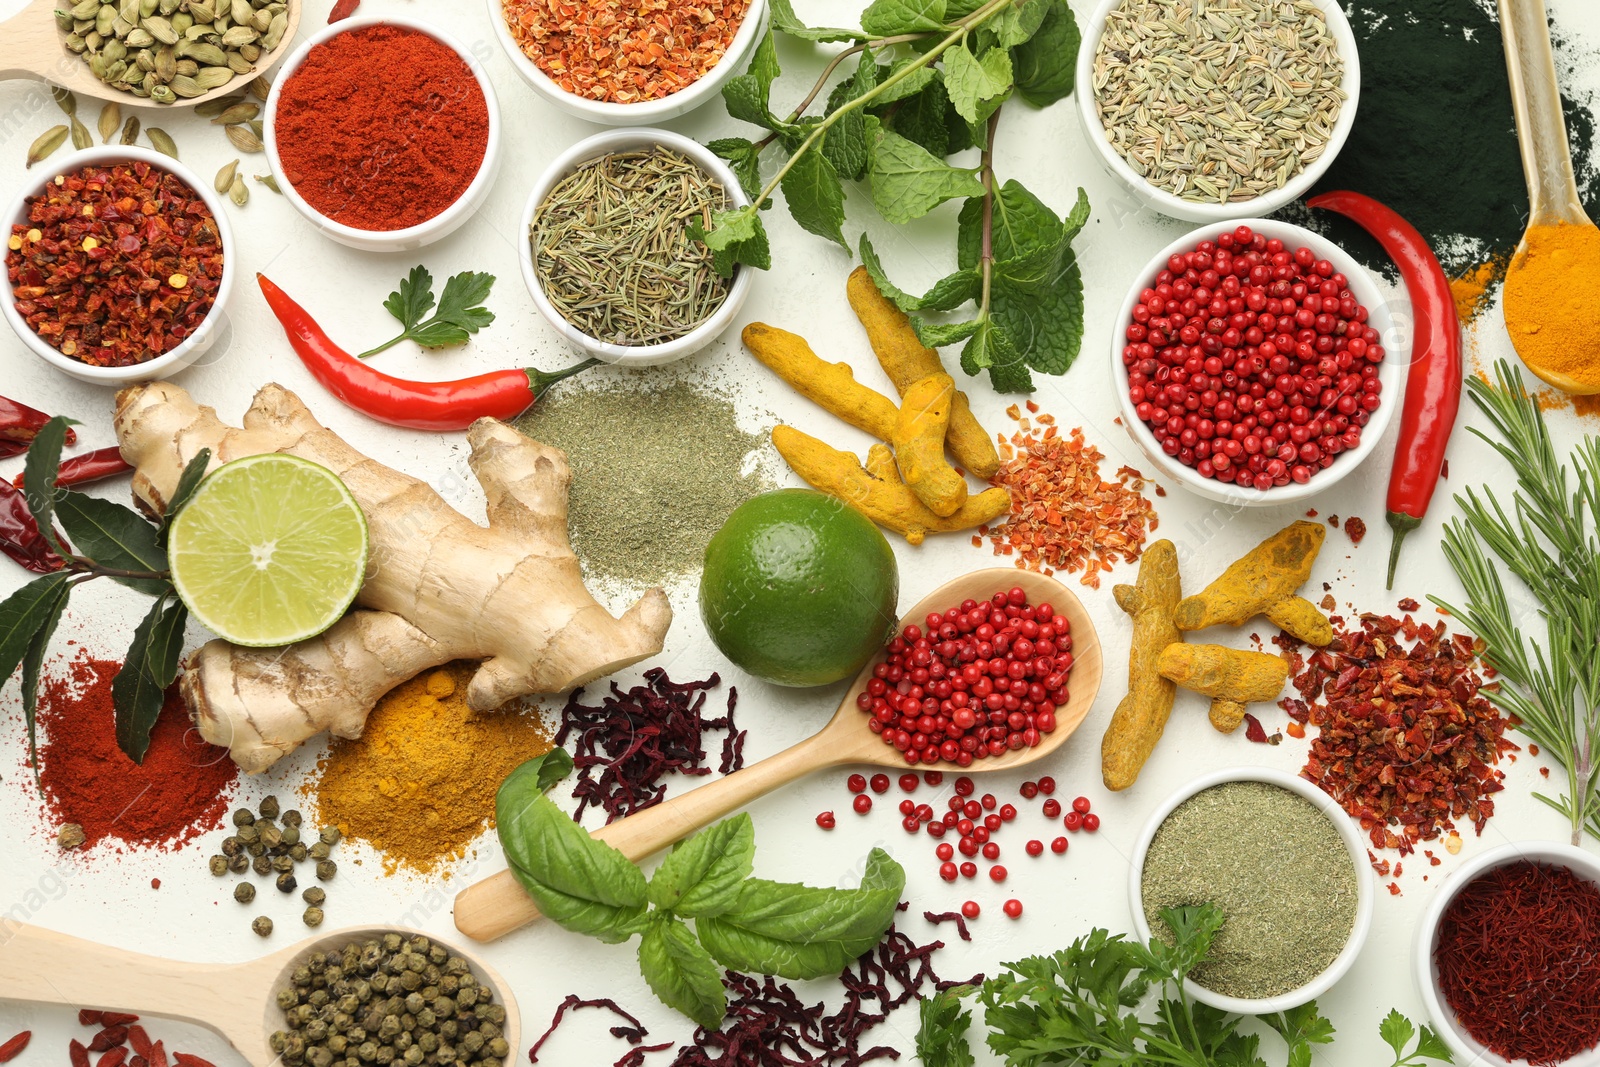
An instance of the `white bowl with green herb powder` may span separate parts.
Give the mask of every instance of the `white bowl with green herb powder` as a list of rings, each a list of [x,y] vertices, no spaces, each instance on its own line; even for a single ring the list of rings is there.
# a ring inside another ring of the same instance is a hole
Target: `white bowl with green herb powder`
[[[1164,909],[1214,904],[1226,918],[1205,960],[1190,973],[1185,988],[1193,998],[1223,1011],[1255,1015],[1284,1011],[1319,997],[1349,971],[1370,930],[1375,889],[1357,827],[1321,789],[1295,776],[1266,768],[1239,767],[1218,771],[1193,780],[1162,803],[1142,831],[1131,861],[1130,885],[1135,926],[1141,940],[1172,938],[1161,913]]]

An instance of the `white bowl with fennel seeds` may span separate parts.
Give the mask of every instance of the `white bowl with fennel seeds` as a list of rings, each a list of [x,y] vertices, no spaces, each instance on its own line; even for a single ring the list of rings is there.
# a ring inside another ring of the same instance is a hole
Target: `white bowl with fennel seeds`
[[[1370,931],[1375,891],[1362,840],[1353,821],[1318,787],[1289,773],[1262,767],[1235,767],[1203,775],[1177,790],[1156,809],[1139,836],[1130,865],[1131,909],[1138,938],[1147,942],[1161,921],[1157,907],[1216,904],[1227,916],[1206,959],[1183,983],[1191,998],[1223,1011],[1248,1015],[1272,1014],[1304,1004],[1323,994],[1350,970]],[[1277,987],[1237,996],[1253,978],[1279,982]],[[1199,899],[1213,889],[1235,894],[1232,900]],[[1330,913],[1324,929],[1314,926],[1324,910]]]
[[[711,268],[709,251],[683,233],[689,213],[708,222],[711,210],[751,203],[728,166],[696,141],[664,130],[625,127],[586,138],[558,157],[535,183],[521,219],[519,262],[524,279],[539,311],[561,335],[580,350],[611,363],[633,367],[660,365],[686,356],[708,345],[732,324],[748,296],[755,273],[740,264],[730,279],[719,279]],[[669,183],[643,171],[621,174],[599,170],[611,161],[643,157],[660,158],[674,177]],[[586,200],[571,195],[603,186],[609,191],[601,213],[578,214]],[[696,183],[693,171],[699,172],[707,200],[701,205],[681,194]],[[673,215],[645,225],[653,199],[659,211],[671,206]],[[620,254],[623,240],[634,243],[635,255]],[[662,263],[671,248],[682,251],[671,265]],[[564,199],[558,210],[551,203],[553,196]],[[654,332],[647,340],[640,325]]]
[[[1306,193],[1333,162],[1353,127],[1360,93],[1360,69],[1356,41],[1337,0],[1100,0],[1088,21],[1076,65],[1076,105],[1085,135],[1105,168],[1143,204],[1169,216],[1201,223],[1270,214]]]

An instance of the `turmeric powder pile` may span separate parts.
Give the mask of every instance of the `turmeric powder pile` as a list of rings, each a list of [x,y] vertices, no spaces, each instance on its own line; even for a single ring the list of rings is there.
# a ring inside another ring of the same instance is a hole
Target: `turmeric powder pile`
[[[428,672],[398,686],[377,703],[359,740],[336,740],[319,765],[319,778],[306,788],[324,823],[336,823],[344,837],[366,841],[382,854],[385,874],[401,868],[427,875],[463,855],[479,834],[492,824],[495,794],[504,778],[522,762],[552,749],[551,735],[535,707],[515,703],[489,714],[471,712],[466,703],[467,684],[478,664],[460,661]]]
[[[1531,367],[1560,374],[1594,391],[1600,390],[1600,274],[1600,230],[1593,226],[1563,224],[1531,226],[1506,276],[1504,306],[1507,329],[1519,356]]]

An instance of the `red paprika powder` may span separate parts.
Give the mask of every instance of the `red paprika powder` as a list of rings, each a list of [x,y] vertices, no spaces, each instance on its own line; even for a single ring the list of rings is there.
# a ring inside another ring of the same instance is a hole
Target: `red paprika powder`
[[[50,833],[69,822],[83,826],[85,849],[107,839],[145,847],[176,848],[224,823],[239,772],[225,749],[204,743],[192,726],[176,686],[170,690],[154,728],[143,765],[133,763],[117,746],[111,684],[122,665],[80,652],[63,672],[48,674],[41,683],[38,717],[40,733],[40,780]]]
[[[472,71],[454,50],[423,32],[392,25],[372,25],[342,33],[316,46],[283,85],[272,126],[283,175],[306,202],[334,222],[365,230],[388,231],[416,226],[440,214],[462,196],[480,169],[487,149],[489,121],[486,99]]]

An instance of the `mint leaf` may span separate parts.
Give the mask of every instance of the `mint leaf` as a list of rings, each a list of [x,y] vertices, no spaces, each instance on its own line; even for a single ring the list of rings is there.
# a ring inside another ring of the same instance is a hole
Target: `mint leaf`
[[[746,207],[713,212],[713,229],[707,233],[698,220],[691,220],[687,228],[687,236],[692,240],[701,240],[713,253],[713,267],[724,277],[732,276],[736,264],[743,263],[759,269],[769,269],[771,265],[770,247],[765,229],[754,207]]]
[[[966,373],[975,375],[980,369],[988,369],[992,386],[999,392],[1031,392],[1034,388],[1031,375],[1019,349],[1005,325],[992,314],[989,319],[983,321],[964,347],[961,356],[961,365]]]
[[[710,141],[706,146],[714,154],[727,161],[737,177],[742,189],[752,202],[759,196],[762,185],[759,162],[760,151],[752,141],[742,138],[724,138]]]
[[[890,282],[867,235],[863,234],[860,240],[860,254],[863,264],[881,292],[903,311],[927,310],[948,311],[981,295],[981,277],[976,270],[960,270],[939,280],[921,297],[911,296]]]
[[[987,320],[976,319],[957,323],[929,323],[919,317],[912,317],[910,321],[921,343],[926,347],[935,349],[949,345],[973,336]]]
[[[68,491],[56,487],[56,479],[68,426],[77,422],[61,416],[54,416],[40,429],[30,444],[25,462],[23,492],[28,508],[46,541],[59,554],[66,554],[54,528],[54,509],[56,498]]]
[[[1046,374],[1059,375],[1068,370],[1080,352],[1083,333],[1083,296],[1081,275],[1071,248],[1066,248],[1053,276],[1036,283],[1016,283],[1008,276],[1004,265],[996,265],[991,283],[991,313],[996,322],[1005,328],[1020,357],[1030,366]]]
[[[163,596],[156,600],[136,629],[123,665],[113,680],[111,688],[119,748],[136,763],[141,764],[149,746],[149,735],[163,707],[166,689],[176,678],[188,611],[180,600]]]
[[[497,832],[513,875],[534,900],[546,917],[568,929],[616,944],[642,930],[648,897],[644,875],[615,848],[589,836],[544,795],[541,783],[542,760],[530,760],[511,772],[495,796]]]
[[[941,74],[934,66],[921,66],[902,75],[899,79],[872,99],[871,106],[876,109],[881,109],[894,102],[914,96],[941,79]],[[895,63],[888,69],[886,77],[879,79],[884,82],[900,74],[918,60],[914,57],[907,57]]]
[[[61,492],[55,512],[65,532],[79,552],[103,568],[133,571],[165,572],[168,568],[167,556],[158,539],[158,529],[132,509],[109,500],[74,492]],[[113,576],[114,581],[149,595],[159,596],[172,592],[171,584],[162,578],[136,578]]]
[[[785,35],[818,43],[853,41],[864,39],[860,31],[841,28],[809,28],[798,19],[789,0],[771,0],[770,6],[772,27]]]
[[[1031,105],[1042,108],[1068,96],[1074,91],[1075,65],[1080,43],[1080,34],[1073,13],[1066,0],[1048,0],[1048,9],[1041,24],[1028,40],[1015,46],[1012,51],[1013,69],[1017,94]]]
[[[1019,259],[1042,250],[1054,251],[1063,239],[1065,227],[1052,210],[1013,178],[1005,182],[995,193],[992,211],[992,255],[997,262]],[[964,202],[958,221],[957,262],[963,268],[976,267],[979,262],[982,244],[982,196]],[[1080,191],[1080,201],[1087,211],[1087,200]]]
[[[972,1022],[971,1012],[963,1010],[961,997],[971,987],[955,987],[923,999],[919,1008],[920,1023],[915,1046],[916,1054],[924,1067],[973,1067],[975,1061],[966,1037]]]
[[[784,125],[770,111],[770,91],[772,83],[781,72],[777,59],[773,35],[770,29],[765,32],[754,53],[745,73],[731,78],[724,86],[722,92],[726,108],[732,117],[768,129],[775,130]]]
[[[1453,1056],[1450,1049],[1436,1032],[1427,1025],[1421,1026],[1416,1049],[1413,1053],[1413,1058],[1420,1057],[1437,1060],[1447,1064],[1453,1064]]]
[[[847,180],[858,180],[865,175],[869,157],[865,111],[858,107],[839,118],[823,137],[821,151],[838,175]],[[869,51],[863,51],[854,77],[839,85],[829,102],[829,114],[877,87],[879,67],[872,59]]]
[[[946,0],[874,0],[861,16],[862,29],[867,35],[888,36],[936,31],[945,28]]]
[[[1397,1061],[1403,1059],[1405,1047],[1415,1033],[1415,1028],[1412,1022],[1396,1009],[1392,1009],[1379,1024],[1380,1037],[1394,1050]]]
[[[985,52],[981,58],[975,56],[964,43],[944,52],[944,83],[952,105],[966,122],[973,124],[985,121],[1010,91],[1013,77],[1009,52],[998,48]]]
[[[752,822],[748,813],[741,813],[692,835],[677,846],[650,878],[648,889],[649,899],[657,907],[690,917],[720,914],[732,907],[738,897],[740,884],[752,873],[755,846]]]
[[[993,33],[999,47],[1008,48],[1026,43],[1039,30],[1050,8],[1051,0],[1023,0],[1005,8],[984,24],[984,28]]]
[[[942,158],[949,154],[950,137],[946,117],[951,111],[949,100],[941,81],[934,80],[922,91],[907,98],[881,120],[883,128],[890,130],[917,144],[934,156]]]
[[[953,168],[917,144],[881,127],[877,132],[869,167],[869,177],[874,203],[883,217],[891,223],[903,223],[922,216],[949,199],[983,195],[983,187],[976,177],[976,168]]]
[[[399,286],[384,302],[385,309],[400,322],[404,330],[408,331],[423,319],[435,302],[432,290],[432,275],[424,266],[419,264],[413,268]]]
[[[166,504],[158,533],[158,540],[162,547],[166,545],[171,525],[176,516],[187,504],[204,479],[211,456],[211,449],[202,447],[185,466],[171,499]]]
[[[644,930],[638,954],[641,973],[657,997],[707,1030],[714,1031],[719,1028],[726,1013],[726,995],[719,970],[710,955],[684,923],[668,914],[659,912],[653,914]]]

